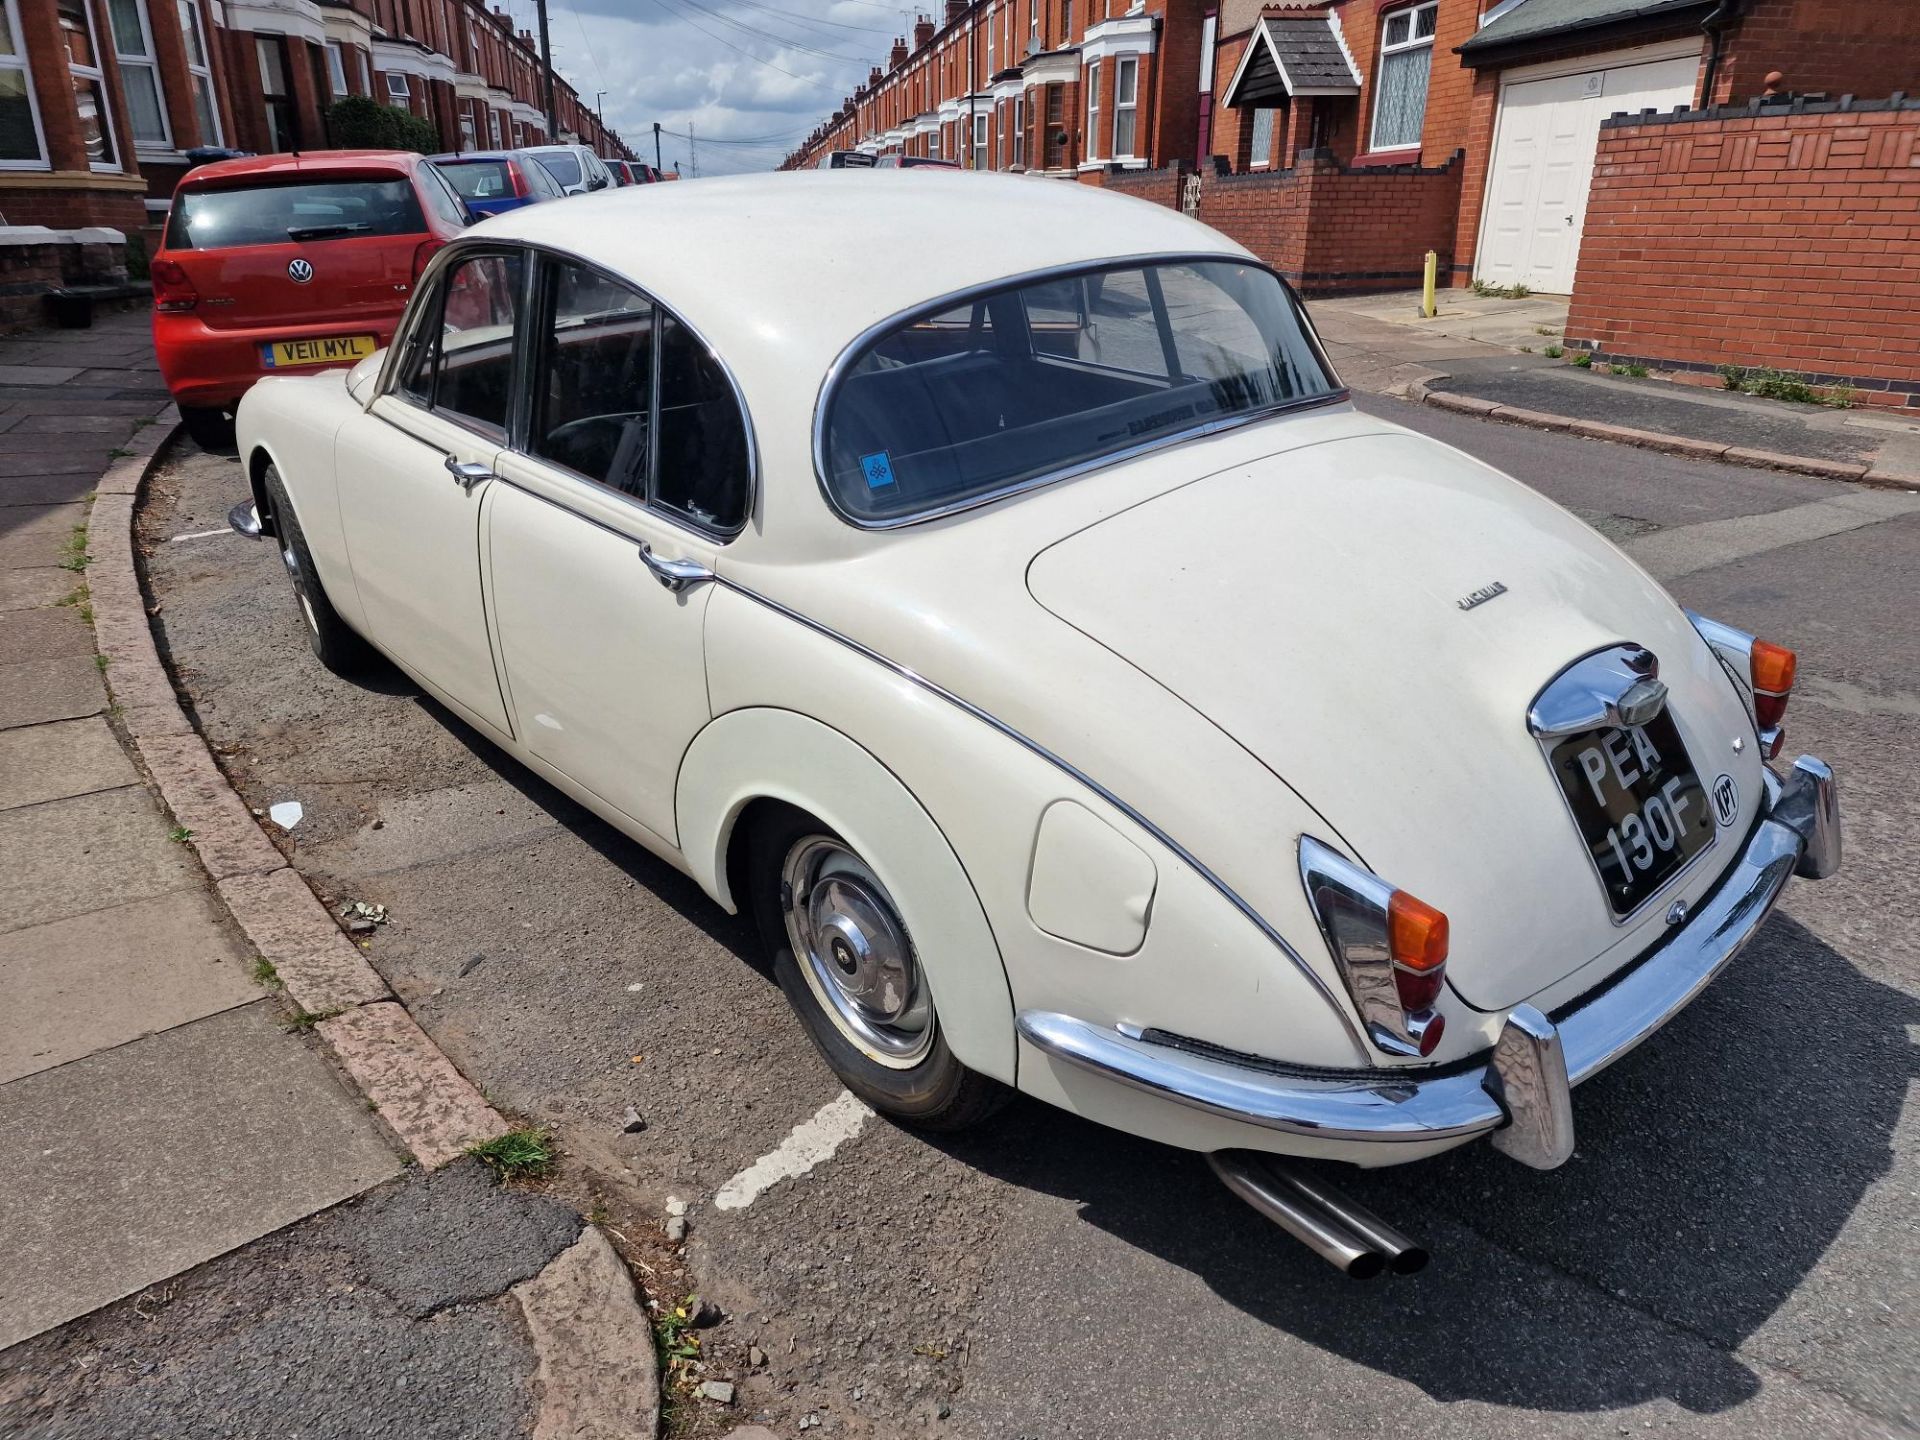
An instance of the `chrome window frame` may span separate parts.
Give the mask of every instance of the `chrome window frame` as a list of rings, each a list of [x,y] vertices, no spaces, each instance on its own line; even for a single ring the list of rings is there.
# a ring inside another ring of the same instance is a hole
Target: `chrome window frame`
[[[442,273],[474,255],[520,256],[523,266],[515,320],[513,352],[514,378],[519,381],[525,374],[524,337],[520,320],[532,298],[527,244],[509,239],[478,240],[457,247],[449,243],[431,258],[415,287],[364,408],[368,410],[384,395],[420,414],[435,417],[490,443],[510,449],[519,419],[522,385],[514,385],[505,424],[498,427],[430,404],[423,406],[398,388],[403,355],[410,352],[432,303],[422,303],[422,296],[439,296]]]
[[[502,238],[461,237],[449,243],[433,256],[423,273],[369,395],[368,410],[381,397],[392,393],[401,403],[414,404],[397,390],[402,355],[410,349],[427,308],[419,298],[437,287],[441,273],[469,252],[519,250],[525,259],[523,315],[536,315],[537,286],[543,258],[562,260],[593,270],[645,297],[657,316],[672,317],[707,353],[726,380],[742,419],[747,451],[746,495],[740,524],[730,529],[706,528],[677,510],[620,491],[530,451],[525,430],[529,397],[526,384],[517,385],[503,447],[531,462],[555,467],[661,521],[676,526],[704,540],[726,545],[752,526],[761,494],[761,453],[751,410],[734,370],[704,332],[638,282],[576,252],[555,245]],[[524,378],[533,338],[530,319],[524,326],[516,322],[516,366]]]
[[[816,484],[832,512],[848,525],[863,531],[886,531],[945,518],[1153,452],[1290,413],[1349,401],[1351,392],[1340,379],[1297,292],[1278,270],[1255,257],[1227,252],[1194,251],[1138,254],[1083,261],[1025,272],[964,288],[909,308],[868,327],[842,350],[828,369],[816,399],[812,427],[812,450]],[[882,519],[866,519],[852,514],[839,503],[828,481],[825,422],[839,386],[870,345],[887,334],[918,319],[1011,290],[1113,270],[1147,266],[1219,263],[1238,265],[1268,273],[1281,285],[1309,348],[1333,387],[1327,394],[1297,398],[1232,416],[1205,422],[933,508]]]

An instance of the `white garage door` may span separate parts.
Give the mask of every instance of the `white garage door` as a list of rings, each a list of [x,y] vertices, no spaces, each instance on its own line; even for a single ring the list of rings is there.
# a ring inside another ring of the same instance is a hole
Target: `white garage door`
[[[1509,81],[1502,84],[1476,277],[1496,285],[1522,284],[1535,291],[1558,294],[1572,291],[1601,121],[1616,111],[1663,110],[1692,103],[1698,70],[1698,55],[1610,66],[1602,59],[1582,73]]]

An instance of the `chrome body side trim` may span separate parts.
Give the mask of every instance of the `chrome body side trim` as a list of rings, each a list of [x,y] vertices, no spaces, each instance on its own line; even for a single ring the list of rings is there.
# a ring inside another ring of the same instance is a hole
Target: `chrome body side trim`
[[[1198,874],[1265,936],[1300,972],[1330,1005],[1363,1057],[1369,1050],[1355,1019],[1330,985],[1264,917],[1200,860],[1153,821],[1080,769],[987,711],[877,651],[790,608],[733,581],[723,574],[717,577],[717,584],[841,645],[962,710],[1075,780],[1126,816]]]
[[[1644,647],[1632,644],[1615,646],[1587,655],[1556,675],[1536,697],[1528,710],[1528,729],[1542,742],[1583,734],[1606,727],[1641,725],[1654,718],[1664,706],[1666,691],[1657,679],[1658,659]]]
[[[1530,1007],[1517,1007],[1495,1049],[1461,1066],[1379,1071],[1366,1077],[1272,1073],[1172,1048],[1063,1014],[1025,1011],[1017,1017],[1018,1032],[1035,1048],[1057,1060],[1164,1100],[1265,1129],[1328,1140],[1393,1144],[1467,1138],[1509,1126],[1528,1131],[1503,1147],[1530,1164],[1556,1164],[1572,1151],[1571,1112],[1562,1110],[1560,1087],[1580,1084],[1627,1054],[1687,1005],[1756,933],[1791,876],[1838,862],[1838,805],[1831,770],[1815,758],[1802,757],[1779,789],[1773,806],[1717,889],[1640,964],[1552,1024]]]
[[[867,328],[843,349],[829,368],[816,399],[812,427],[812,453],[817,484],[831,511],[847,524],[862,530],[884,531],[940,519],[1147,454],[1296,411],[1348,401],[1351,393],[1341,382],[1298,296],[1279,272],[1258,259],[1229,252],[1180,252],[1127,255],[1061,265],[1009,276],[956,291],[888,317]],[[1214,420],[938,507],[880,520],[858,518],[839,507],[828,480],[825,423],[832,399],[842,379],[875,340],[918,317],[936,314],[964,303],[1030,285],[1131,266],[1194,264],[1229,264],[1264,271],[1279,281],[1310,350],[1332,388],[1327,394],[1302,397],[1240,415]]]
[[[1395,965],[1388,942],[1388,911],[1395,887],[1312,836],[1302,835],[1298,847],[1298,863],[1304,889],[1328,949],[1361,1016],[1369,1039],[1383,1053],[1404,1057],[1418,1057],[1420,1036],[1432,1019],[1430,1010],[1417,1025],[1402,1007],[1395,978]]]

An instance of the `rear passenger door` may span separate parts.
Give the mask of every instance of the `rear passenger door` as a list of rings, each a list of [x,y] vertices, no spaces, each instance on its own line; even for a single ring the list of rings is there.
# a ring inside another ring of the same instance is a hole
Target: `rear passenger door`
[[[498,460],[503,484],[487,513],[487,544],[496,639],[518,732],[533,755],[664,840],[677,845],[673,788],[681,755],[708,717],[702,630],[712,568],[729,537],[745,524],[750,486],[747,422],[729,380],[699,339],[644,294],[575,260],[543,259],[531,332],[529,414],[518,444]]]

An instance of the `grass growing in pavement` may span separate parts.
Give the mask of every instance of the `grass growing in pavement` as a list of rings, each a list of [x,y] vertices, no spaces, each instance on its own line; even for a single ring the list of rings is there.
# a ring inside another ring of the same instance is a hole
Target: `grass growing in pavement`
[[[1574,356],[1571,362],[1574,367],[1586,369],[1591,368],[1593,364],[1593,356],[1591,352],[1583,351]]]
[[[271,961],[263,957],[257,957],[251,969],[251,978],[256,982],[268,988],[279,988],[281,983],[278,978],[276,968]]]
[[[186,826],[175,826],[170,830],[168,838],[177,843],[185,843],[191,840],[194,832]]]
[[[282,1024],[282,1029],[289,1033],[306,1033],[311,1031],[321,1022],[335,1017],[344,1012],[342,1007],[335,1007],[313,1013],[297,1006],[289,1019]]]
[[[1856,392],[1849,386],[1814,387],[1801,375],[1769,367],[1722,365],[1719,370],[1725,389],[1767,398],[1805,404],[1819,404],[1840,409],[1853,408]]]
[[[511,1130],[502,1135],[469,1146],[466,1153],[479,1159],[503,1179],[526,1179],[542,1177],[552,1171],[555,1153],[549,1132],[543,1129],[522,1126]]]
[[[91,558],[87,551],[87,527],[83,525],[75,525],[65,546],[63,555],[59,563],[62,568],[75,572],[79,572],[85,569]]]
[[[1564,353],[1563,347],[1557,344],[1552,344],[1545,347],[1541,352],[1545,357],[1555,359],[1561,358]]]

